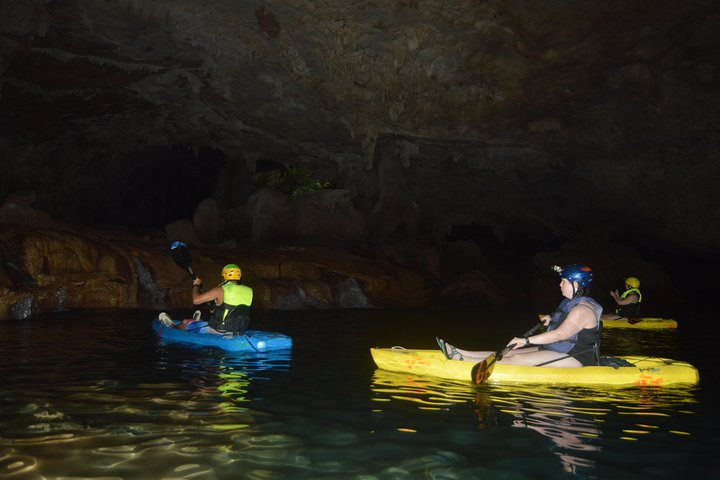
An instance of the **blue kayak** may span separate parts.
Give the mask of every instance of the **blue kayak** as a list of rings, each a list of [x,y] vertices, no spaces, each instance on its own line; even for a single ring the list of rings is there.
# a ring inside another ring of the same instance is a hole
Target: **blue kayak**
[[[254,330],[247,330],[243,335],[229,336],[211,333],[197,333],[165,326],[157,317],[152,322],[152,327],[160,340],[187,343],[204,346],[218,347],[228,351],[249,353],[287,350],[292,348],[292,337],[279,333]],[[175,320],[176,324],[181,323]]]

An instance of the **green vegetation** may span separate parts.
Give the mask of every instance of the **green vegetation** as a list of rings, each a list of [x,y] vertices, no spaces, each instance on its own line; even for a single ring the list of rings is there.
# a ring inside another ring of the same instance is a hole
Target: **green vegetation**
[[[290,167],[287,171],[283,191],[289,196],[290,200],[294,200],[308,194],[331,187],[331,182],[327,179],[321,179],[313,178],[313,173],[308,169],[300,167]]]
[[[322,179],[314,178],[313,172],[307,168],[299,167],[290,167],[286,170],[272,170],[263,172],[256,175],[256,181],[262,185],[276,187],[288,196],[288,201],[292,201],[314,192],[332,187],[332,182],[328,179]]]

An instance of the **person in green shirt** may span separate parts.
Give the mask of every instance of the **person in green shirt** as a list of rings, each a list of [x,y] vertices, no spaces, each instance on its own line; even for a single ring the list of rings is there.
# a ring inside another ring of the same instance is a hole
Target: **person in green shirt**
[[[249,310],[253,300],[253,291],[251,287],[240,283],[242,272],[239,266],[235,264],[227,264],[222,270],[223,282],[204,293],[202,289],[202,280],[198,277],[194,277],[192,289],[192,301],[195,306],[207,303],[215,307],[207,324],[210,328],[206,330],[210,333],[220,333],[231,332],[236,335],[242,334],[249,326]],[[205,325],[193,325],[201,322],[197,311],[192,319],[187,319],[176,325],[164,311],[159,316],[160,321],[169,326],[191,331],[196,330]]]
[[[639,316],[640,310],[640,305],[642,301],[642,294],[639,288],[640,286],[640,280],[636,277],[629,277],[624,280],[625,286],[625,290],[621,295],[617,289],[610,292],[610,294],[618,306],[615,312],[619,317],[634,318]]]

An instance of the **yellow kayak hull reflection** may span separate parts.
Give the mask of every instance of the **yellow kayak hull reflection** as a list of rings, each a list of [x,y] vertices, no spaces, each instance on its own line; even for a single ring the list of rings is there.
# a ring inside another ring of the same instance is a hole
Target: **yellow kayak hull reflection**
[[[657,357],[621,356],[635,367],[618,367],[594,366],[578,368],[558,368],[547,366],[542,367],[496,364],[487,383],[493,384],[520,383],[634,386],[644,387],[649,386],[690,385],[699,383],[699,373],[695,367],[686,362]],[[471,382],[471,370],[476,362],[453,360],[446,359],[440,350],[416,350],[399,347],[390,348],[371,348],[371,355],[378,368],[389,371],[410,373],[448,379]]]

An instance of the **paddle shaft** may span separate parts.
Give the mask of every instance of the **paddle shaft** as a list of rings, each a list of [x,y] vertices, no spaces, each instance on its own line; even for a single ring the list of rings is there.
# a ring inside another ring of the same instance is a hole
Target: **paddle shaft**
[[[502,359],[502,357],[515,347],[516,344],[510,344],[503,349],[490,355],[482,361],[477,363],[471,370],[471,378],[474,384],[479,384],[483,383],[488,379],[491,374],[496,362]],[[527,337],[531,335],[544,325],[543,322],[539,322],[522,336]]]
[[[172,243],[171,247],[171,251],[173,258],[178,266],[188,271],[194,281],[197,277],[192,270],[192,262],[188,247],[184,242],[178,241]],[[206,302],[206,304],[210,310],[212,313],[215,307],[212,302]],[[199,286],[199,292],[203,294],[203,288],[201,283]]]
[[[501,360],[503,356],[513,349],[517,344],[510,344],[500,351],[496,353],[496,361]],[[528,337],[533,334],[541,327],[544,325],[542,322],[541,321],[523,335],[521,337]]]

